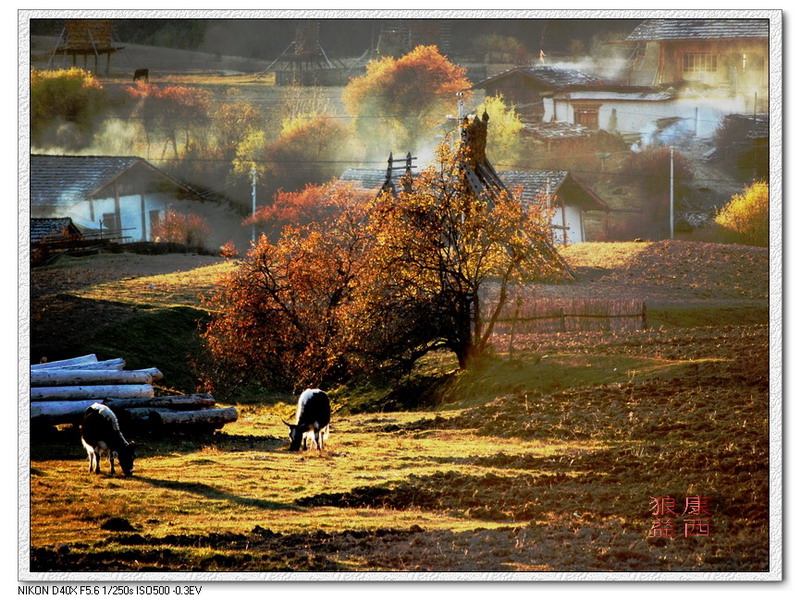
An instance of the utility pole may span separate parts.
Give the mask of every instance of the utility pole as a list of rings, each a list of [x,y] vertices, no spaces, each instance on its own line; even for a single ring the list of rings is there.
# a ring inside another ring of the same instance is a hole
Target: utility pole
[[[669,210],[670,218],[670,240],[674,239],[674,147],[670,145],[670,212]]]
[[[257,170],[254,164],[251,168],[252,186],[252,212],[253,222],[251,226],[251,241],[255,244],[256,234],[255,216],[256,210],[256,184]]]

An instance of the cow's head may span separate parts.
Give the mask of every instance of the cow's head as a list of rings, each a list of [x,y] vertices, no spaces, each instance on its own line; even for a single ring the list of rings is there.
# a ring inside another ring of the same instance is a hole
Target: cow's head
[[[131,442],[126,446],[121,447],[117,452],[117,458],[120,466],[125,476],[130,476],[133,474],[136,443]]]
[[[296,451],[300,450],[304,432],[299,426],[288,423],[284,419],[283,423],[289,428],[290,451]]]

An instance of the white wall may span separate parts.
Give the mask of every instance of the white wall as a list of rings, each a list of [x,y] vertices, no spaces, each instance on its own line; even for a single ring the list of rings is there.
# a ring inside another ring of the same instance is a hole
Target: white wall
[[[579,207],[567,205],[562,213],[561,201],[556,201],[554,208],[555,212],[551,221],[554,226],[564,226],[566,220],[567,234],[566,244],[580,243],[584,241],[584,234],[582,224],[581,211]],[[553,236],[554,242],[558,245],[564,243],[564,229],[553,229]]]
[[[144,231],[142,227],[142,204],[140,195],[121,196],[119,200],[122,235],[128,237],[132,241],[151,241],[150,230],[150,210],[160,210],[162,217],[171,197],[167,194],[145,194],[144,213],[145,218]],[[115,213],[115,201],[113,197],[93,200],[85,200],[67,209],[64,215],[70,217],[76,225],[99,230],[104,213]],[[103,229],[108,227],[104,224]]]
[[[746,112],[745,98],[741,96],[728,98],[688,98],[663,101],[640,101],[613,99],[597,99],[591,101],[599,103],[598,121],[600,129],[611,131],[610,124],[613,111],[616,110],[616,132],[623,134],[645,134],[655,128],[655,121],[662,118],[677,117],[684,119],[681,126],[701,138],[711,137],[725,115]],[[574,112],[572,102],[584,103],[591,99],[586,98],[562,99],[544,98],[544,122],[557,121],[575,124]]]

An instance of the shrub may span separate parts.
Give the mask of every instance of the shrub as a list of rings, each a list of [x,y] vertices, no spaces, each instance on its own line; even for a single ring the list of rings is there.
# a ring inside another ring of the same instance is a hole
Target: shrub
[[[734,195],[729,202],[717,214],[715,222],[733,235],[734,239],[746,244],[758,246],[768,246],[769,240],[769,193],[768,184],[764,181],[758,181],[745,188],[743,193]]]
[[[103,113],[110,103],[102,84],[88,71],[74,67],[69,69],[51,71],[31,69],[31,136],[34,145],[53,143],[66,147],[78,148],[88,144],[96,124]]]
[[[155,241],[177,243],[192,247],[203,246],[206,238],[210,233],[210,228],[206,220],[196,215],[181,213],[170,208],[161,220],[153,224],[151,234]]]

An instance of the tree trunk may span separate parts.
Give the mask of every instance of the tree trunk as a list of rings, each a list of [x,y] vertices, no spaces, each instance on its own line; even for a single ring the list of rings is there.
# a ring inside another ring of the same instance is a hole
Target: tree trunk
[[[154,368],[134,371],[108,370],[48,369],[32,372],[30,378],[31,387],[52,386],[73,386],[99,384],[151,384],[155,380],[163,379],[163,374]]]
[[[155,395],[152,385],[146,384],[138,384],[134,385],[93,385],[50,387],[41,387],[31,388],[30,401],[56,400],[83,400],[111,398],[151,398]]]

